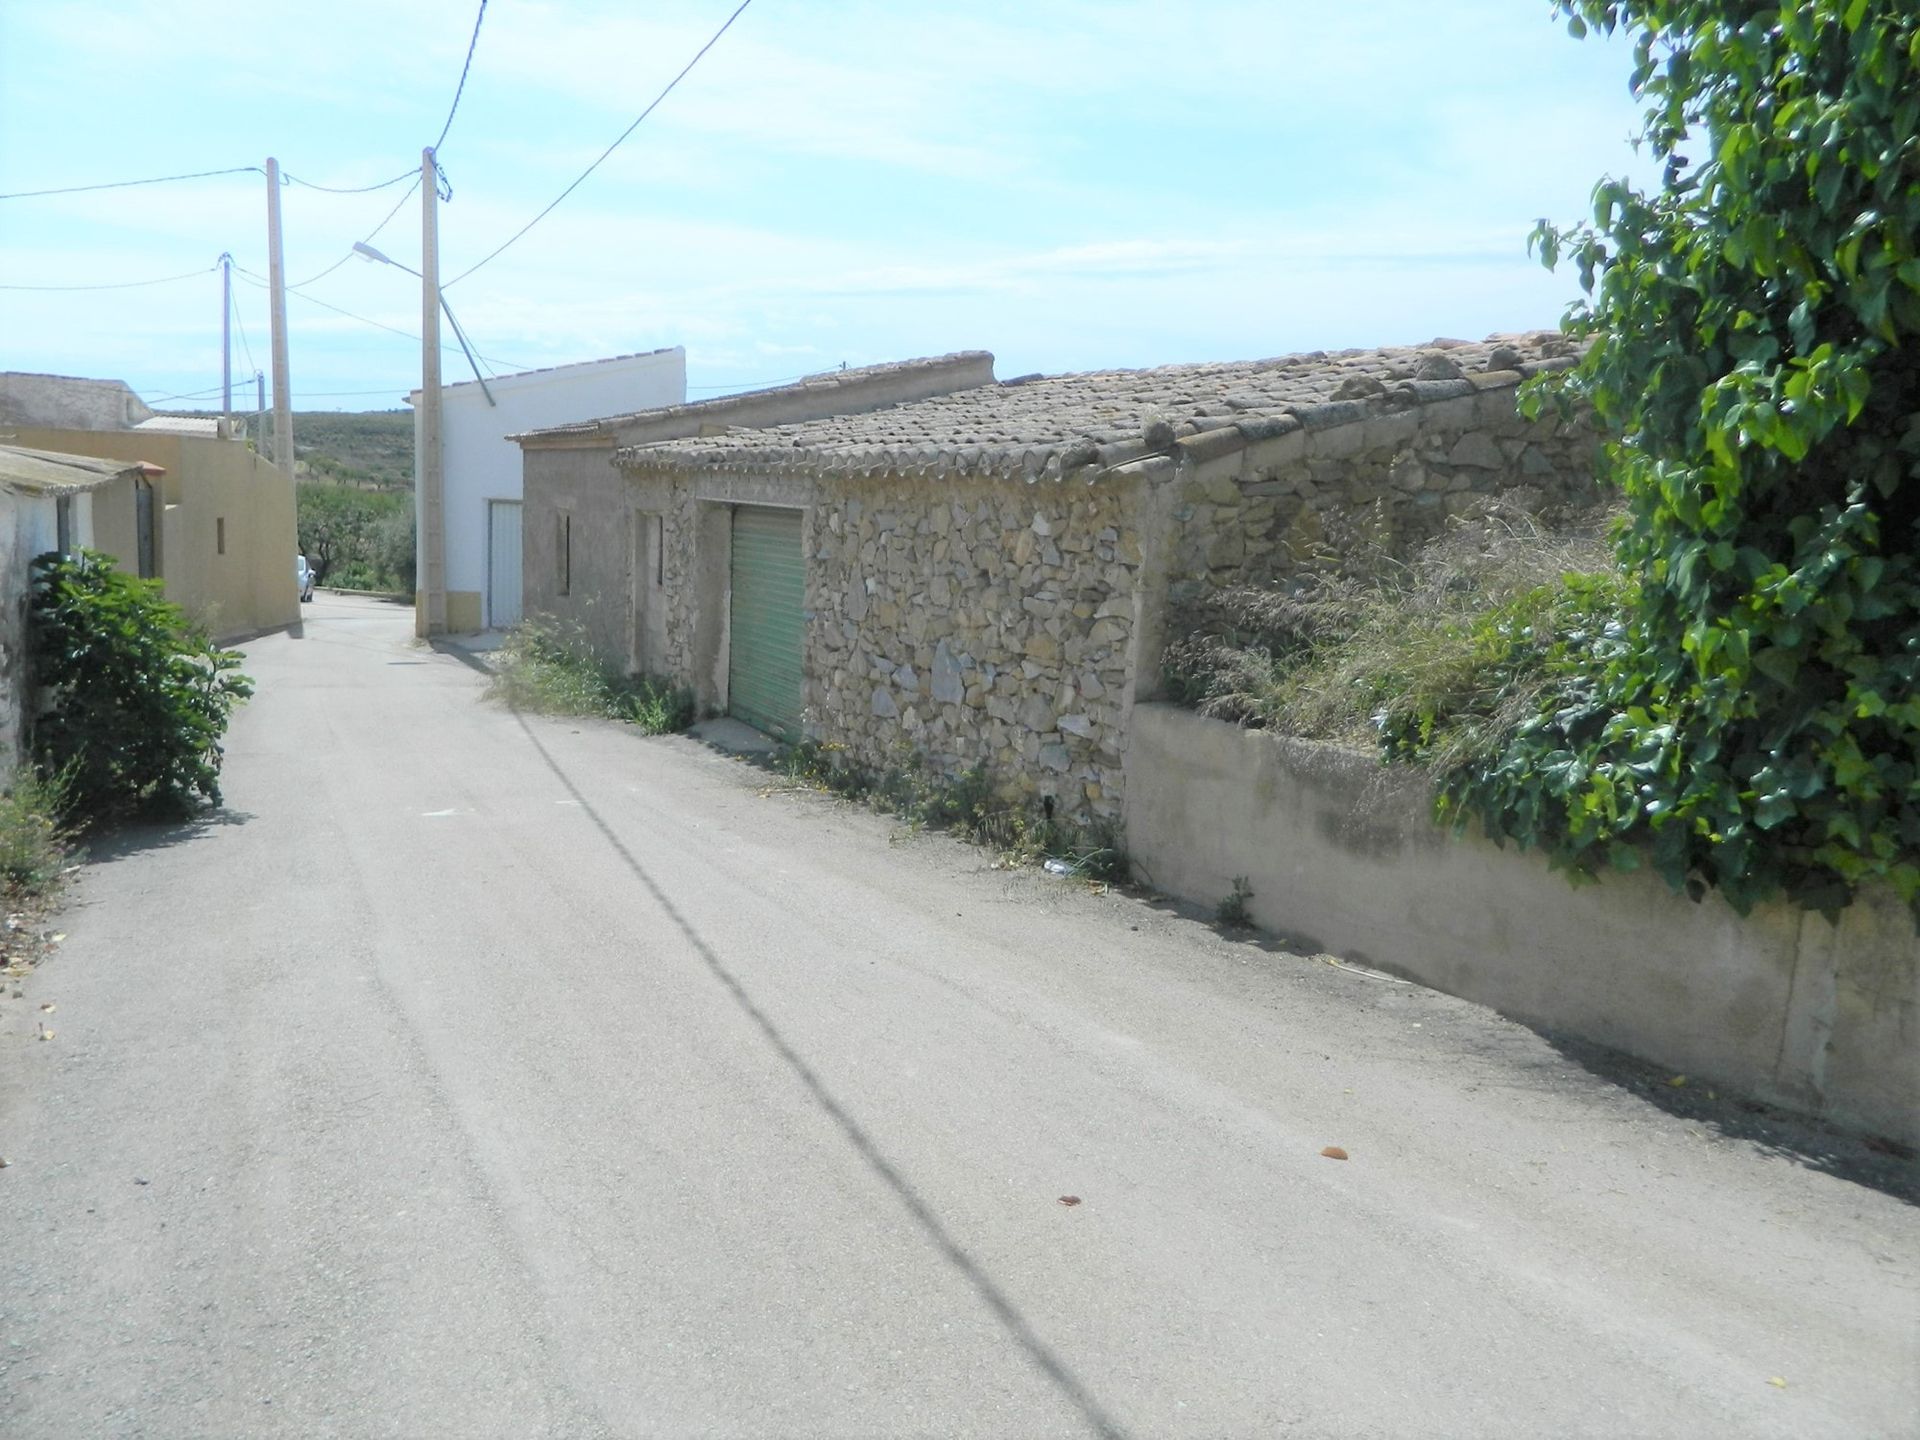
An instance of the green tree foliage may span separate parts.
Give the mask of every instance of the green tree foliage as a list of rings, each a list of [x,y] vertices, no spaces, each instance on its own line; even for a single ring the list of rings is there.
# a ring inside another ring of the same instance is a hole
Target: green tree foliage
[[[68,812],[84,823],[135,815],[175,817],[193,812],[202,803],[220,804],[221,738],[234,706],[253,692],[250,680],[239,672],[240,654],[217,648],[180,608],[161,598],[159,582],[140,580],[117,569],[111,556],[85,550],[73,555],[43,554],[32,563],[29,655],[44,704],[33,725],[33,757],[43,773],[60,777]]]
[[[1713,882],[1739,910],[1780,890],[1811,907],[1836,908],[1865,880],[1885,880],[1920,910],[1920,225],[1920,8],[1910,0],[1554,0],[1574,33],[1627,31],[1637,38],[1632,87],[1647,103],[1642,143],[1666,168],[1654,194],[1609,179],[1595,189],[1592,224],[1535,232],[1545,263],[1574,262],[1587,295],[1568,323],[1592,345],[1567,384],[1608,426],[1610,463],[1629,505],[1617,549],[1636,590],[1621,614],[1598,614],[1553,695],[1495,762],[1449,786],[1447,801],[1501,834],[1548,846],[1566,864],[1634,866],[1647,853],[1672,883]]]
[[[315,569],[319,583],[352,589],[410,592],[413,588],[414,554],[412,496],[371,490],[343,484],[307,481],[296,487],[297,528],[300,547]]]

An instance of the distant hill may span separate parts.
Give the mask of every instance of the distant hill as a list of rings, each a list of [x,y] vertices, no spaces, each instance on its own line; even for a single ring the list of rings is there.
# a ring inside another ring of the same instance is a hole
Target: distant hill
[[[414,413],[409,409],[364,412],[294,411],[292,420],[298,479],[330,481],[372,489],[412,491],[414,462]],[[161,413],[205,420],[211,411],[166,411]],[[252,425],[256,418],[250,413],[237,417]]]
[[[332,480],[383,489],[412,490],[414,457],[414,415],[410,409],[372,412],[295,411],[292,418],[296,458],[304,468],[304,478]]]

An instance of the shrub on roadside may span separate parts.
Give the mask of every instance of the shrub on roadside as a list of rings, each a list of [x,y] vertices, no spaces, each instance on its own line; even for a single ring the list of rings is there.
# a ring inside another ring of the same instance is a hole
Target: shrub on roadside
[[[58,882],[69,858],[68,834],[60,817],[65,807],[65,787],[58,778],[48,779],[25,765],[14,774],[9,790],[0,794],[0,901],[9,909],[50,892]]]
[[[62,776],[65,814],[83,825],[130,817],[177,818],[220,801],[221,740],[234,707],[253,692],[251,681],[239,672],[240,654],[214,646],[205,630],[162,596],[158,582],[138,579],[117,569],[111,556],[84,550],[71,555],[47,554],[33,560],[30,623],[32,673],[42,696],[31,734],[34,759],[44,773]]]
[[[511,629],[496,654],[492,694],[514,708],[542,713],[596,716],[631,723],[649,735],[679,732],[692,723],[697,711],[691,690],[652,676],[624,676],[596,656],[578,625],[537,616]]]

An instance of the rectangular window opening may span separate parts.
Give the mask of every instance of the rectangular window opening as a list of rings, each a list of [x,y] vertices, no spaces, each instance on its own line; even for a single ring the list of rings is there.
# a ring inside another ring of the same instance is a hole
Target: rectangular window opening
[[[654,584],[657,589],[664,586],[664,515],[656,515],[654,520],[655,540],[655,562]]]
[[[56,500],[56,550],[63,555],[71,553],[73,546],[72,525],[72,514],[73,502],[71,496],[59,496]]]
[[[226,551],[226,534],[224,517],[216,517],[216,554],[225,555]]]
[[[570,596],[571,587],[571,514],[567,513],[557,516],[557,593],[561,596]]]

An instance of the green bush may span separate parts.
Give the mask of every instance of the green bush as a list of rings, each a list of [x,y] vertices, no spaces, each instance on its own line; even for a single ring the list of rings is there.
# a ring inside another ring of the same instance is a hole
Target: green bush
[[[82,550],[72,556],[46,554],[33,561],[30,624],[31,671],[43,697],[31,731],[34,758],[45,773],[61,775],[67,811],[83,824],[131,816],[178,817],[220,800],[221,741],[233,708],[253,691],[236,652],[217,648],[180,608],[162,599],[159,584],[125,574],[108,555]]]
[[[1920,912],[1920,233],[1920,12],[1910,0],[1802,0],[1796,4],[1728,4],[1723,0],[1555,0],[1573,31],[1627,29],[1637,40],[1632,88],[1648,102],[1642,141],[1666,172],[1652,194],[1609,179],[1594,190],[1593,224],[1535,232],[1544,261],[1573,260],[1589,299],[1575,308],[1568,328],[1592,343],[1559,389],[1589,404],[1610,433],[1609,458],[1628,505],[1617,553],[1634,589],[1617,637],[1606,636],[1481,776],[1455,788],[1457,809],[1576,866],[1653,864],[1672,886],[1715,884],[1738,910],[1779,892],[1811,908],[1837,909],[1866,881],[1886,882]]]
[[[492,694],[516,708],[544,713],[598,716],[633,724],[649,735],[684,731],[695,720],[696,708],[691,690],[652,676],[624,676],[597,657],[577,624],[537,616],[511,629],[496,654]]]

